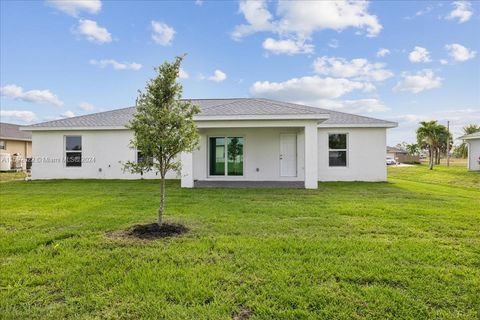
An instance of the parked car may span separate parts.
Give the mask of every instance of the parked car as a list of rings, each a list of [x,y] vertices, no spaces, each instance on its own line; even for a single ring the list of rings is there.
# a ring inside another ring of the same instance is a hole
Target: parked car
[[[397,163],[397,162],[394,158],[390,157],[386,157],[386,164],[389,165],[396,165]]]

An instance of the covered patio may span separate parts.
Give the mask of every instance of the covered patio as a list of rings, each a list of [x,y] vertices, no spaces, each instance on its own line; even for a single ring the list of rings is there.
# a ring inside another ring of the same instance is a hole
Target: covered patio
[[[293,120],[292,115],[263,118],[259,117],[237,117],[231,120],[223,119],[214,119],[203,117],[197,120],[200,136],[199,149],[191,153],[182,153],[181,158],[182,165],[181,180],[181,186],[185,188],[300,188],[316,189],[318,184],[318,124],[329,117],[324,114],[296,116]]]

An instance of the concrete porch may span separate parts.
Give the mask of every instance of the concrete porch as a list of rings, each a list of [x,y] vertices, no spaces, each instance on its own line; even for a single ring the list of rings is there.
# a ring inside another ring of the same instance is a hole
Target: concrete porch
[[[194,181],[194,188],[304,188],[304,181],[213,181],[209,180],[209,181],[202,180],[200,181]]]

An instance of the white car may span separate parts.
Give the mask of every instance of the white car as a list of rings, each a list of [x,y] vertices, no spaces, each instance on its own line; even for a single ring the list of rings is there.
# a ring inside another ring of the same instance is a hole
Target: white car
[[[390,157],[386,157],[386,164],[389,165],[397,165],[397,161],[394,158]]]

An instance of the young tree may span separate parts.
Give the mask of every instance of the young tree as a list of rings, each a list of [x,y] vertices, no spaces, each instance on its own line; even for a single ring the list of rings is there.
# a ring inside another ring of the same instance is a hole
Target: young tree
[[[197,147],[199,137],[197,128],[192,117],[201,110],[190,102],[181,100],[182,86],[176,82],[180,69],[181,63],[184,57],[176,57],[175,62],[165,62],[155,69],[157,76],[149,80],[144,91],[139,91],[136,103],[136,112],[127,127],[132,130],[134,135],[130,145],[141,153],[136,162],[129,161],[125,165],[125,169],[133,173],[152,171],[158,172],[160,176],[160,203],[157,222],[161,227],[165,208],[165,179],[167,172],[171,170],[179,172],[181,168],[181,164],[178,159],[178,155],[182,152],[191,152]]]

